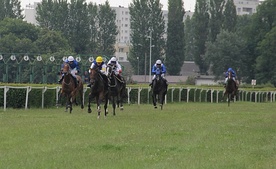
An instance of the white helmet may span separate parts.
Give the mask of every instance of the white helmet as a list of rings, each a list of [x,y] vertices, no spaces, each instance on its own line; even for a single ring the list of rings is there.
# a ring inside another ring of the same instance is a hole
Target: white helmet
[[[162,64],[161,60],[157,60],[156,63],[157,64]]]
[[[112,61],[117,61],[116,57],[112,57],[111,60]]]
[[[73,56],[69,56],[68,59],[68,61],[74,61],[74,57]]]

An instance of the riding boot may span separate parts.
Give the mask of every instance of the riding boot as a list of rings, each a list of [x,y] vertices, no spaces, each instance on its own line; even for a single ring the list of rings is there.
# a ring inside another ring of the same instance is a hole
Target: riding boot
[[[153,79],[152,82],[148,85],[152,87],[153,83]]]
[[[90,82],[87,86],[87,87],[91,88],[91,84]]]
[[[165,80],[164,78],[166,86],[168,86],[168,82],[166,78]]]
[[[62,81],[63,81],[64,77],[63,75],[62,75],[58,82],[60,85]]]

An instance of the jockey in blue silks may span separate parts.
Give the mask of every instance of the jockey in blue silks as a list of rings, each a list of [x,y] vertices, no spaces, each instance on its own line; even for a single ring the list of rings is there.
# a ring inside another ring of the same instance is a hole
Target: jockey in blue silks
[[[161,74],[161,76],[165,81],[167,85],[167,80],[165,78],[166,68],[164,64],[162,64],[161,60],[157,60],[156,62],[152,67],[152,74],[154,75],[152,79],[152,81],[157,77],[155,76]],[[152,86],[152,82],[151,81],[150,86]]]
[[[228,68],[228,69],[225,73],[225,85],[227,82],[229,72],[233,73],[232,74],[232,78],[234,81],[236,85],[237,88],[236,77],[236,73],[232,68]]]
[[[79,65],[77,61],[75,60],[73,56],[69,56],[67,60],[66,59],[64,63],[68,63],[70,68],[70,72],[73,77],[74,77],[75,85],[76,87],[78,83],[77,81],[76,74],[77,73],[81,72],[79,70]],[[64,74],[62,74],[62,76],[60,80],[59,79],[59,83],[61,83],[64,77]]]

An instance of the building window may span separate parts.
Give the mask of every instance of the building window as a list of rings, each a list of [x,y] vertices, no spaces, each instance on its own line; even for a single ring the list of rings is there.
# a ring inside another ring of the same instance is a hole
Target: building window
[[[124,57],[119,57],[119,61],[125,60],[124,59]]]
[[[119,52],[123,52],[124,50],[124,48],[119,48]]]
[[[125,24],[125,27],[128,27],[128,24]]]

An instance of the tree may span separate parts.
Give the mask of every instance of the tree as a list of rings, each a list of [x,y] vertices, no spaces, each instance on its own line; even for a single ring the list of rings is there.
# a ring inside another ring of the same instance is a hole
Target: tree
[[[233,0],[227,0],[223,14],[224,15],[222,28],[225,30],[231,31],[229,32],[235,31],[235,27],[237,22],[237,15],[236,8],[234,4]]]
[[[199,66],[200,74],[206,74],[208,70],[209,66],[208,60],[205,56],[206,47],[205,44],[207,40],[208,36],[208,30],[209,19],[208,6],[207,2],[204,0],[197,0],[195,10],[195,12],[192,19],[193,29],[193,44],[194,48],[192,52],[194,56],[194,60],[197,65]]]
[[[223,19],[223,11],[225,7],[225,0],[210,0],[210,6],[209,10],[210,14],[209,29],[209,39],[212,43],[213,42],[216,40],[217,33],[218,35],[222,27]]]
[[[5,18],[11,18],[22,19],[24,18],[22,14],[21,3],[20,1],[16,0],[0,0],[0,21],[4,19]]]
[[[152,65],[156,59],[161,59],[162,55],[163,55],[165,42],[164,38],[165,26],[163,15],[161,8],[161,4],[160,4],[159,0],[156,1],[152,0],[133,0],[129,7],[131,18],[131,44],[130,53],[128,59],[135,71],[139,67],[139,74],[144,71],[144,74],[146,74],[150,71],[146,68]],[[150,48],[152,48],[152,56],[151,63],[149,63]],[[153,45],[150,47],[150,46],[150,39]],[[138,60],[138,65],[137,63]]]
[[[184,10],[183,5],[183,1],[181,0],[169,0],[168,3],[169,4],[168,9],[168,24],[167,35],[168,35],[167,39],[167,43],[166,60],[167,58],[166,64],[168,71],[169,74],[174,75],[179,75],[179,73],[183,64],[185,57],[185,53],[184,48],[185,50],[184,37],[184,24],[183,19],[185,11]]]
[[[88,5],[88,20],[90,27],[89,33],[91,38],[89,44],[88,43],[88,48],[87,52],[90,53],[98,53],[97,51],[98,46],[97,42],[98,32],[98,23],[99,23],[97,15],[98,11],[98,6],[96,4],[90,3]]]
[[[237,71],[237,75],[241,78],[239,75],[242,74],[243,68],[246,61],[244,56],[246,52],[245,49],[246,45],[245,40],[241,39],[239,35],[236,33],[223,30],[218,35],[215,41],[216,42],[210,42],[212,41],[207,42],[207,48],[206,55],[209,60],[211,64],[211,70],[216,77],[216,79],[220,79],[225,74],[223,74],[225,70],[226,70],[230,67]]]
[[[247,49],[249,52],[247,56],[246,63],[247,63],[248,77],[247,82],[250,82],[250,80],[256,78],[255,76],[256,72],[256,60],[258,56],[263,55],[259,52],[261,52],[261,50],[257,50],[257,47],[259,43],[263,40],[265,36],[276,24],[276,1],[274,0],[267,0],[257,7],[257,13],[253,14],[251,23],[249,28],[245,30],[244,35],[246,35],[247,43]]]
[[[184,31],[185,29],[185,60],[192,61],[194,60],[194,54],[193,56],[194,48],[194,36],[195,36],[194,32],[194,28],[192,20],[189,15],[186,19],[184,24],[185,26]]]
[[[117,29],[116,23],[115,22],[116,18],[116,14],[114,10],[112,10],[110,6],[108,1],[106,1],[104,5],[101,5],[99,6],[98,17],[99,26],[98,31],[98,52],[108,56],[110,56],[114,55],[115,51],[114,45],[116,41],[116,35],[118,34]]]
[[[37,47],[32,43],[38,39],[39,29],[37,28],[33,25],[23,21],[24,20],[18,19],[5,18],[4,20],[0,21],[0,36],[1,34],[0,43],[0,51],[3,53],[34,53],[38,51]]]
[[[165,23],[161,5],[159,0],[150,0],[149,5],[150,12],[149,25],[150,27],[148,35],[151,37],[147,38],[148,41],[149,39],[148,43],[150,46],[150,40],[152,41],[151,44],[152,44],[151,49],[152,50],[151,55],[151,61],[150,65],[156,64],[155,63],[155,61],[159,59],[165,61],[166,63],[164,56],[165,52],[164,47],[165,49],[165,41],[164,37],[165,29]]]
[[[71,2],[69,6],[69,10],[68,29],[68,37],[70,45],[72,46],[75,52],[75,53],[80,54],[87,53],[91,35],[90,32],[90,28],[88,14],[87,5],[85,1],[86,0],[71,0]]]
[[[51,31],[47,29],[41,29],[40,34],[39,32],[39,37],[35,42],[36,46],[39,48],[39,52],[42,54],[48,54],[46,53],[53,54],[62,51],[64,52],[67,51],[67,53],[73,53],[72,49],[70,47],[68,42],[66,38],[64,38],[60,32],[55,31]],[[64,53],[63,54],[64,56]]]
[[[260,56],[257,57],[256,72],[256,78],[259,83],[263,84],[268,83],[272,83],[276,88],[276,66],[275,68],[276,62],[276,47],[275,49],[276,43],[276,27],[273,27],[271,31],[266,34],[264,39],[260,42],[257,49],[260,51]]]

